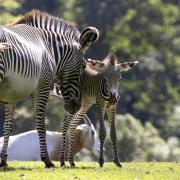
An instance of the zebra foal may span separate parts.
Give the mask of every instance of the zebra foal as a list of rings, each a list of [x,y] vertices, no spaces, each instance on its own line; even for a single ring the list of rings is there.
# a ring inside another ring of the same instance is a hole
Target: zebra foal
[[[16,102],[20,101],[29,96],[32,96],[34,107],[34,111],[37,129],[39,137],[41,158],[47,167],[54,167],[53,163],[50,161],[47,149],[45,137],[46,136],[44,112],[50,91],[50,88],[56,78],[60,84],[60,88],[65,102],[64,106],[67,112],[71,114],[75,113],[80,107],[80,89],[82,76],[84,67],[83,66],[83,56],[87,48],[90,44],[98,39],[98,32],[96,28],[88,27],[80,33],[77,29],[73,27],[63,20],[45,13],[35,10],[34,10],[24,15],[18,22],[8,26],[0,26],[0,103],[5,104],[4,140],[1,155],[0,167],[7,166],[7,152],[9,137],[13,129],[14,121],[14,113]]]
[[[76,128],[79,122],[84,116],[87,111],[92,105],[92,104],[96,104],[97,118],[99,122],[99,128],[100,150],[99,164],[101,168],[104,165],[103,147],[106,136],[106,133],[104,121],[104,117],[105,111],[107,112],[110,129],[110,135],[112,143],[113,151],[113,162],[119,167],[121,167],[117,151],[116,136],[115,122],[116,104],[119,98],[119,94],[118,91],[119,87],[119,83],[121,79],[121,72],[126,71],[133,67],[133,66],[139,62],[127,62],[118,64],[118,59],[115,54],[110,54],[101,62],[94,60],[88,60],[91,62],[87,64],[83,76],[81,108],[73,117],[70,123],[69,132],[70,136],[69,137],[69,144],[68,159],[71,166],[75,166],[73,157],[74,153],[74,149],[73,145],[75,128]]]
[[[75,166],[73,157],[74,153],[74,149],[73,145],[74,139],[74,133],[77,126],[79,122],[83,118],[90,107],[94,104],[96,104],[97,112],[97,119],[100,125],[99,130],[100,146],[100,150],[99,165],[102,167],[104,163],[103,150],[103,146],[106,135],[106,132],[104,122],[104,115],[107,111],[110,128],[110,135],[112,143],[113,151],[113,160],[115,164],[119,167],[121,166],[117,152],[116,137],[115,120],[116,104],[119,98],[118,87],[119,89],[119,83],[121,79],[121,72],[129,69],[139,62],[127,62],[119,64],[117,63],[118,59],[115,54],[110,54],[102,61],[90,60],[89,59],[84,72],[82,81],[81,98],[81,107],[79,111],[73,116],[69,115],[64,119],[62,127],[62,142],[64,142],[61,148],[61,152],[60,156],[61,166],[65,165],[64,159],[65,137],[69,127],[69,150],[68,159],[71,166]],[[51,94],[56,94],[58,97],[58,90]]]

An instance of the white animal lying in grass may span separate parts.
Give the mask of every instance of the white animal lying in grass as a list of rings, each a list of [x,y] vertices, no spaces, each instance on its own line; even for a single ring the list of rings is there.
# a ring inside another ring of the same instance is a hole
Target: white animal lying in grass
[[[8,155],[7,159],[11,161],[11,160],[28,161],[37,161],[41,160],[40,155],[40,151],[38,135],[36,130],[32,130],[27,132],[12,136],[10,136],[8,148]],[[99,151],[99,140],[96,133],[95,129],[93,125],[90,121],[91,120],[87,119],[86,124],[82,124],[76,127],[75,141],[74,146],[75,144],[75,153],[77,153],[83,148],[85,148],[94,154],[97,155]],[[47,147],[50,158],[50,160],[59,160],[60,151],[61,145],[61,133],[49,131],[46,131],[46,135]],[[2,150],[3,144],[3,137],[1,137],[0,140],[0,151]],[[67,156],[68,147],[68,143],[67,141],[66,154],[66,158]],[[68,137],[66,139],[68,142]]]

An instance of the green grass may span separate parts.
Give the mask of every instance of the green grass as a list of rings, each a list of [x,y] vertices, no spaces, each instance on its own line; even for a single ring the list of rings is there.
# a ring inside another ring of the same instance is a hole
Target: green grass
[[[141,180],[145,179],[160,180],[180,180],[180,163],[122,163],[123,168],[118,168],[112,163],[105,163],[104,168],[99,168],[98,163],[94,162],[76,162],[76,168],[69,168],[68,166],[64,168],[59,168],[59,163],[55,161],[56,168],[50,169],[45,169],[43,162],[21,162],[15,161],[17,162],[9,162],[8,165],[9,165],[7,169],[0,168],[0,179],[8,180],[15,179],[22,179],[49,180],[53,180],[58,179],[63,180],[73,180],[71,179],[80,180],[112,180],[127,180],[125,179],[134,180]]]

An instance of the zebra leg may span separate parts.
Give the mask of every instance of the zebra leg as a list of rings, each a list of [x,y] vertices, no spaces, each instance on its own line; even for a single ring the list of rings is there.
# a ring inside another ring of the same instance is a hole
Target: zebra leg
[[[4,131],[4,135],[3,148],[1,152],[1,160],[0,167],[4,167],[7,166],[7,151],[8,147],[9,137],[11,134],[13,129],[14,123],[14,116],[15,106],[17,105],[13,104],[8,104],[6,105],[5,106],[5,116]]]
[[[121,167],[121,166],[118,155],[117,148],[117,139],[115,125],[115,120],[116,106],[114,106],[109,110],[107,111],[108,115],[109,122],[110,128],[110,137],[112,142],[113,152],[113,162],[117,165],[115,166]]]
[[[70,123],[73,116],[71,115],[66,115],[66,116],[63,121],[62,124],[61,133],[62,131],[61,144],[60,159],[60,161],[61,167],[65,166],[65,152],[66,142],[66,138],[69,126]]]
[[[75,155],[74,148],[74,141],[75,135],[74,137],[76,128],[78,126],[81,119],[83,119],[84,116],[87,111],[88,107],[90,106],[86,105],[88,106],[83,106],[82,104],[82,108],[79,111],[79,112],[75,114],[71,121],[69,129],[69,140],[68,155],[68,159],[71,167],[75,167],[74,158],[74,153]]]
[[[45,118],[45,110],[49,94],[50,90],[51,89],[47,88],[44,87],[43,91],[39,92],[35,92],[33,95],[34,104],[35,112],[36,126],[39,137],[40,147],[41,159],[45,164],[47,169],[48,168],[54,167],[54,164],[50,161],[47,149],[46,138]]]
[[[79,121],[77,117],[76,119],[76,114],[75,116],[72,120],[70,124],[69,131],[69,142],[68,153],[68,157],[69,163],[71,167],[75,167],[74,158],[74,136],[77,125],[78,127]]]
[[[104,121],[104,115],[105,111],[104,110],[101,106],[97,105],[97,118],[99,122],[99,131],[100,147],[100,152],[99,163],[100,167],[103,167],[104,161],[104,154],[103,149],[104,143],[106,136],[106,131]]]

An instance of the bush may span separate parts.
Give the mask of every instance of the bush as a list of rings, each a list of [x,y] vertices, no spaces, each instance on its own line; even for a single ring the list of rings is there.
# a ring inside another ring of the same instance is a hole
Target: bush
[[[122,161],[176,161],[180,161],[180,145],[177,137],[171,137],[166,141],[160,137],[158,130],[149,122],[146,122],[143,126],[141,122],[129,114],[124,114],[126,115],[117,115],[116,118],[117,143],[118,149],[118,153],[121,160]],[[107,128],[108,132],[107,133],[107,138],[105,144],[105,150],[106,148],[105,155],[107,160],[112,161],[112,151],[108,149],[111,145],[111,141],[109,135],[109,128]],[[108,125],[107,123],[106,126]]]

